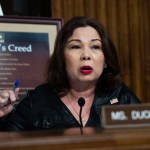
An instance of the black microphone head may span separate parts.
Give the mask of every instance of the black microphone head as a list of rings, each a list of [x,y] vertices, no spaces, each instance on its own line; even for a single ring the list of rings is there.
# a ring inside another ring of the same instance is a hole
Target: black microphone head
[[[78,100],[78,104],[80,107],[84,106],[85,103],[85,99],[82,97],[81,96]]]

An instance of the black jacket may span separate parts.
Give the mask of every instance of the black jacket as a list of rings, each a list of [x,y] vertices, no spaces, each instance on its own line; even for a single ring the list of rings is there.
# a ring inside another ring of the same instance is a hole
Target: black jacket
[[[59,97],[54,91],[48,84],[43,84],[38,87],[34,90],[33,91],[29,91],[27,95],[17,106],[11,114],[5,118],[4,117],[1,121],[0,130],[3,131],[16,131],[33,130],[50,129],[57,128],[61,128],[80,127],[80,125],[76,119],[74,117],[69,110],[60,99]],[[122,83],[119,87],[111,91],[112,90],[101,90],[97,91],[95,98],[93,102],[91,110],[89,119],[86,125],[86,127],[101,127],[101,122],[100,117],[101,107],[104,105],[111,105],[110,100],[117,98],[119,102],[117,103],[119,104],[123,104],[140,103],[139,99],[138,99],[130,89],[123,84]]]

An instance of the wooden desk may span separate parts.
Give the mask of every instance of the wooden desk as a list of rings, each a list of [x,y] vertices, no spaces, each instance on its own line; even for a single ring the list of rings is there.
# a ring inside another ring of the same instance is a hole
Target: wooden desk
[[[150,150],[150,129],[148,128],[125,129],[99,130],[101,129],[85,128],[84,127],[83,132],[81,135],[81,130],[78,128],[74,129],[62,130],[58,130],[31,132],[1,132],[0,135],[0,150],[54,150],[87,150],[98,150],[96,149],[105,150]]]

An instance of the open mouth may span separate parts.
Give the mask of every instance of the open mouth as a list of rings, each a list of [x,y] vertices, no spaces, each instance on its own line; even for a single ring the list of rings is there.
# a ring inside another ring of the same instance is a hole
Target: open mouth
[[[84,66],[80,68],[80,72],[83,74],[90,74],[93,70],[93,68],[89,66]]]

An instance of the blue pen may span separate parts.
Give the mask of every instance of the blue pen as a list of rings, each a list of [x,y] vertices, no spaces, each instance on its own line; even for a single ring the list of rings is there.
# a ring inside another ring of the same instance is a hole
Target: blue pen
[[[19,87],[19,80],[16,80],[13,85],[12,90],[15,91],[15,89]],[[11,100],[10,97],[4,105],[5,106],[6,106],[10,104],[11,104]]]

